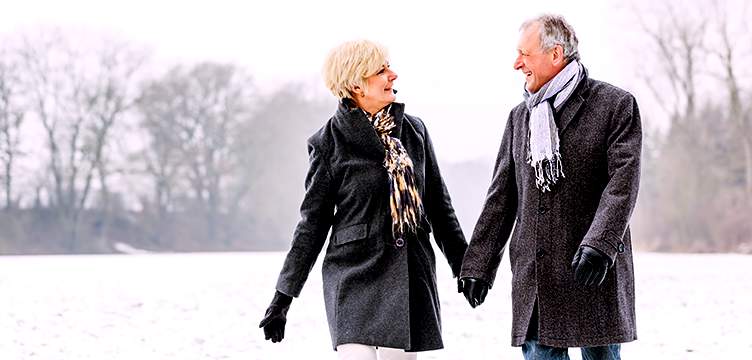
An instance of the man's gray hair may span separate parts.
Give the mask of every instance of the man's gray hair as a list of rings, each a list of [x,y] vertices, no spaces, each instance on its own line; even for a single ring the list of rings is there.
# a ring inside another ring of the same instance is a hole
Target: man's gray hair
[[[574,60],[580,61],[580,57],[578,49],[578,40],[574,31],[570,24],[560,15],[545,14],[526,21],[521,25],[520,30],[524,30],[535,23],[540,24],[540,33],[541,49],[547,51],[558,45],[562,46],[565,58],[568,63]]]

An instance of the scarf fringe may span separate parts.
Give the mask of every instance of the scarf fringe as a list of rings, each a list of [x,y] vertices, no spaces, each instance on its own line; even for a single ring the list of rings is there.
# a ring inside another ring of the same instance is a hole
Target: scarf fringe
[[[565,178],[560,153],[555,152],[552,159],[544,159],[532,164],[535,170],[536,180],[536,185],[542,192],[551,191],[551,187],[561,178]]]

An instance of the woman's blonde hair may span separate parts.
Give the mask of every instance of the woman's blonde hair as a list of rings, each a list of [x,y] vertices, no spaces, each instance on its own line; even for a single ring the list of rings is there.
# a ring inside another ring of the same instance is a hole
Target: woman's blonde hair
[[[375,74],[388,64],[388,54],[386,48],[381,45],[368,40],[347,41],[331,50],[325,61],[323,71],[323,75],[325,83],[328,89],[339,99],[352,98],[352,90],[357,87],[365,88],[365,79],[370,76]]]

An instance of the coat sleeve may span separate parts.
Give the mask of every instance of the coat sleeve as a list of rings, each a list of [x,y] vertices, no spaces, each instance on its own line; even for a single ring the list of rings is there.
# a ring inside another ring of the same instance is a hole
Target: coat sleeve
[[[332,224],[335,204],[335,199],[332,190],[332,176],[326,159],[319,146],[314,145],[313,141],[309,140],[308,147],[310,166],[305,182],[306,189],[300,210],[301,218],[295,230],[291,247],[286,257],[276,285],[277,290],[294,298],[298,296],[326,240],[326,236]]]
[[[459,276],[463,257],[467,247],[467,243],[452,205],[448,191],[441,175],[430,137],[424,124],[424,132],[426,159],[426,194],[423,200],[426,213],[431,225],[437,245],[447,258],[454,277]]]
[[[636,101],[632,95],[628,94],[619,101],[611,121],[611,130],[608,137],[607,150],[608,181],[602,194],[592,223],[581,244],[593,247],[608,255],[613,264],[618,253],[624,252],[625,246],[622,240],[627,228],[636,201],[639,185],[642,130],[640,116]]]
[[[508,118],[497,158],[492,179],[483,208],[475,228],[463,262],[461,277],[471,277],[481,279],[492,285],[507,242],[515,222],[518,203],[517,194],[517,188],[512,146],[513,130],[513,111]]]

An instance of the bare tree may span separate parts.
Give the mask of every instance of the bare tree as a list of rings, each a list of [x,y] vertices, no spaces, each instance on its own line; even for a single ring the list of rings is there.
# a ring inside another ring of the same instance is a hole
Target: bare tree
[[[61,33],[57,32],[33,39],[26,37],[20,53],[32,104],[31,111],[40,122],[46,134],[48,169],[52,179],[52,204],[58,211],[67,228],[66,248],[72,251],[77,249],[78,229],[80,217],[87,204],[96,172],[100,171],[100,185],[106,186],[106,174],[102,170],[106,163],[106,150],[112,135],[112,130],[133,102],[132,76],[141,67],[144,57],[126,46],[111,41],[90,52],[78,52]]]
[[[643,72],[641,76],[662,108],[670,117],[672,126],[682,126],[681,121],[690,121],[696,117],[696,102],[698,90],[697,78],[698,70],[702,69],[704,57],[705,32],[707,27],[707,21],[703,18],[694,18],[681,13],[668,1],[660,11],[657,22],[652,24],[647,23],[644,17],[638,14],[638,18],[643,31],[648,37],[654,49],[659,68],[642,67]],[[655,71],[650,74],[643,71]]]
[[[1,177],[4,189],[5,201],[5,209],[10,209],[14,207],[15,203],[13,191],[14,167],[17,157],[22,154],[19,148],[20,140],[20,128],[25,116],[22,106],[19,104],[21,92],[21,88],[19,80],[18,65],[12,55],[4,51],[0,51],[0,160],[2,164],[3,172]]]
[[[660,9],[636,14],[649,43],[648,52],[644,62],[655,66],[642,66],[639,71],[649,90],[667,116],[670,128],[661,141],[661,146],[656,150],[660,153],[647,158],[657,162],[649,167],[653,172],[644,178],[655,182],[656,198],[651,199],[657,203],[651,209],[656,212],[648,217],[655,223],[654,233],[664,241],[680,242],[689,247],[702,241],[706,228],[703,220],[701,204],[705,201],[710,178],[701,176],[702,167],[707,163],[705,153],[696,152],[694,146],[703,135],[699,130],[698,110],[699,76],[706,62],[706,55],[703,51],[705,43],[706,18],[688,15],[685,8],[677,8],[670,2],[665,2]]]
[[[744,1],[722,1],[706,0],[688,3],[664,1],[656,12],[644,11],[638,13],[638,19],[650,45],[647,55],[641,62],[644,82],[665,112],[669,121],[669,129],[653,148],[656,153],[646,159],[653,161],[644,179],[655,182],[648,187],[652,192],[649,221],[653,224],[656,236],[685,250],[734,250],[728,246],[733,241],[741,245],[746,240],[730,240],[738,232],[723,226],[736,226],[730,221],[717,221],[717,217],[728,217],[734,211],[745,212],[748,207],[737,205],[733,199],[742,196],[749,204],[752,175],[752,136],[748,111],[743,98],[746,91],[742,77],[751,54],[747,53],[752,42],[746,29],[748,6]]]
[[[84,183],[84,193],[78,207],[80,209],[84,208],[89,195],[95,172],[99,183],[100,205],[100,217],[99,224],[100,234],[106,234],[110,222],[111,198],[108,182],[112,170],[111,159],[108,155],[114,142],[112,138],[113,134],[135,103],[138,90],[134,76],[144,63],[146,58],[145,54],[132,49],[128,45],[115,43],[100,49],[94,58],[98,65],[94,67],[92,76],[84,99],[88,107],[84,109],[87,113],[89,134],[87,146],[91,151],[88,161],[88,169]]]
[[[151,81],[144,85],[138,103],[138,110],[141,126],[145,132],[147,140],[146,147],[135,157],[136,161],[143,163],[144,167],[143,171],[153,184],[153,194],[151,200],[147,197],[142,200],[145,208],[152,206],[156,209],[156,217],[153,222],[154,226],[154,239],[157,245],[168,247],[172,245],[165,243],[165,230],[167,226],[169,213],[175,210],[175,195],[181,192],[181,173],[187,161],[187,156],[183,153],[180,137],[176,130],[179,123],[178,117],[182,116],[182,112],[184,98],[179,94],[183,88],[183,79],[178,79],[174,76],[167,75],[163,79]]]
[[[209,63],[202,63],[188,69],[179,66],[172,69],[162,78],[147,85],[139,102],[145,130],[149,133],[150,145],[145,154],[146,170],[153,178],[155,189],[155,202],[162,217],[175,200],[177,191],[185,191],[188,202],[203,213],[206,224],[206,236],[211,240],[221,237],[227,246],[230,239],[218,231],[220,215],[232,210],[226,204],[243,197],[245,186],[237,186],[238,155],[233,146],[239,136],[238,125],[250,117],[254,90],[251,79],[235,66]]]
[[[741,8],[731,10],[726,7],[726,2],[714,1],[712,8],[714,33],[717,38],[716,45],[708,47],[707,51],[716,58],[720,65],[720,73],[713,73],[722,83],[726,91],[728,110],[728,115],[734,123],[741,143],[744,159],[744,188],[748,200],[752,205],[752,117],[749,112],[752,108],[745,109],[742,100],[743,90],[740,84],[740,70],[745,70],[751,57],[745,51],[749,51],[752,43],[752,37],[749,32],[748,20],[749,6],[746,2],[741,3]],[[732,18],[728,12],[734,11],[739,24],[732,24]],[[736,28],[739,31],[733,32],[732,28]]]

